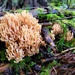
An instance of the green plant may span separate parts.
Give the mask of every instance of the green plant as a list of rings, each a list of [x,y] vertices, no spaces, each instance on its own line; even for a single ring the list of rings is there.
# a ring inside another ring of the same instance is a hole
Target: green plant
[[[50,75],[50,69],[55,66],[58,65],[58,66],[62,65],[55,60],[54,60],[46,66],[42,66],[42,67],[40,75]]]
[[[38,10],[41,15],[43,13],[43,9],[41,8],[37,8],[37,12]]]
[[[14,69],[15,73],[14,71],[14,74],[18,74],[18,73],[21,69],[25,71],[25,72],[29,72],[31,67],[36,63],[32,61],[31,63],[31,58],[27,56],[28,57],[26,57],[21,61],[18,63],[14,63],[13,59],[11,62],[10,60],[10,67]]]

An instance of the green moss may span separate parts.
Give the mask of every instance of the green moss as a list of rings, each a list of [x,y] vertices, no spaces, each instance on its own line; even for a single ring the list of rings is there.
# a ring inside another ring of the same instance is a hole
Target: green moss
[[[75,16],[75,11],[69,10],[64,10],[63,13],[65,16]]]

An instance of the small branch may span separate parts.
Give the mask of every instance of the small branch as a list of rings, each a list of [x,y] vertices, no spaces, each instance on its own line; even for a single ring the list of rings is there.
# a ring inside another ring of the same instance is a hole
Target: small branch
[[[50,22],[44,22],[42,23],[38,23],[41,24],[44,28],[46,26],[50,26],[54,24]]]
[[[56,75],[57,75],[57,72],[54,66],[53,69],[54,70]]]
[[[68,16],[70,17],[59,18],[53,19],[55,20],[62,20],[66,19],[75,18],[75,16]],[[47,21],[52,21],[52,19],[50,20]],[[45,20],[46,23],[47,20]],[[43,22],[44,20],[41,21]],[[38,19],[39,19],[39,18],[38,17]]]
[[[58,56],[62,54],[66,53],[75,49],[75,47],[71,48],[70,48],[63,51],[59,54],[54,55],[57,56]]]
[[[50,62],[57,59],[57,57],[50,57],[52,58],[41,59],[42,64],[43,63]]]
[[[75,18],[75,16],[71,16],[62,18],[54,19],[56,20],[62,20],[66,19]]]
[[[51,61],[61,59],[57,57],[65,53],[66,53],[75,49],[75,47],[72,48],[70,48],[63,51],[59,54],[54,55],[54,57],[43,59],[41,61],[42,63],[51,62]]]

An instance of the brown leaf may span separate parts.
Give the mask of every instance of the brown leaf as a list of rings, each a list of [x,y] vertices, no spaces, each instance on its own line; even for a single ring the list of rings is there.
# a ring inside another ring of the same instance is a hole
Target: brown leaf
[[[1,64],[0,67],[0,73],[5,71],[9,66],[9,64]]]

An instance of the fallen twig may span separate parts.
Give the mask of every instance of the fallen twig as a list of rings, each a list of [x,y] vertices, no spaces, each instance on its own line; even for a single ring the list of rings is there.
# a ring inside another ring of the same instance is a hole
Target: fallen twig
[[[66,19],[75,18],[75,16],[71,16],[62,18],[54,19],[56,20],[62,20]]]
[[[38,23],[40,24],[44,27],[53,25],[53,23],[49,22],[44,22],[42,23]]]
[[[58,56],[62,54],[66,53],[75,49],[75,47],[71,48],[70,48],[63,51],[59,54],[55,54],[55,56]]]
[[[59,56],[70,51],[74,50],[75,48],[75,47],[72,48],[70,48],[63,51],[59,54],[55,54],[54,57],[43,59],[40,61],[43,63],[49,62],[55,60],[62,59],[57,56]]]
[[[50,62],[57,59],[57,57],[50,57],[52,58],[41,59],[42,64],[43,63]]]

